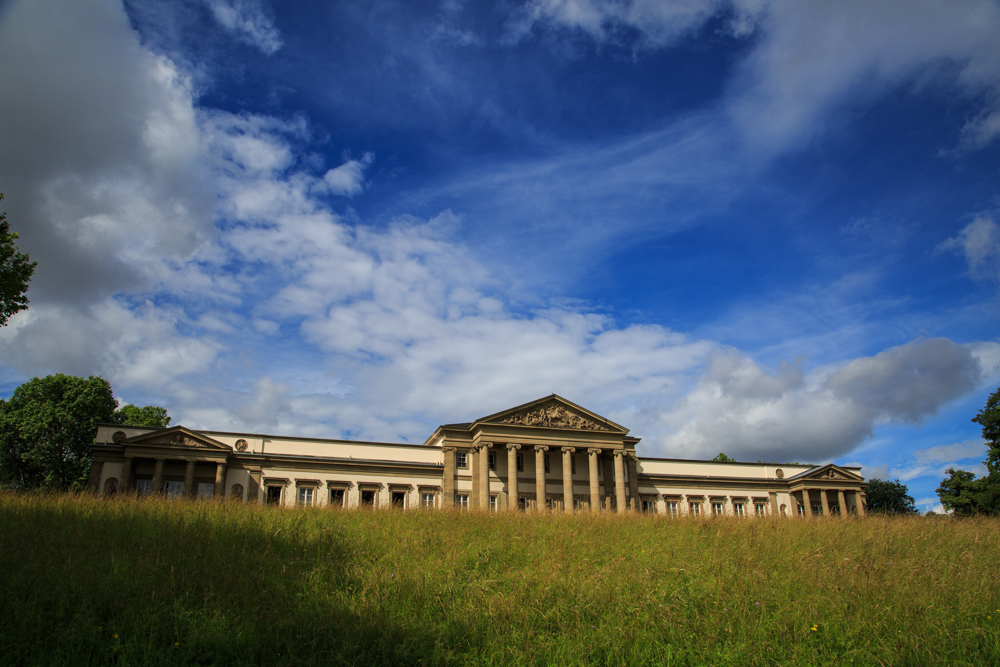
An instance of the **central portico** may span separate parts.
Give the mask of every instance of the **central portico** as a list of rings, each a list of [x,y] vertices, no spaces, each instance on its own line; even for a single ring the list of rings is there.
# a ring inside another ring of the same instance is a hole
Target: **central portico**
[[[468,423],[441,425],[424,444],[441,447],[444,455],[442,498],[444,506],[466,505],[483,509],[520,508],[582,509],[623,511],[635,505],[639,496],[635,448],[640,439],[628,436],[628,429],[554,394]]]

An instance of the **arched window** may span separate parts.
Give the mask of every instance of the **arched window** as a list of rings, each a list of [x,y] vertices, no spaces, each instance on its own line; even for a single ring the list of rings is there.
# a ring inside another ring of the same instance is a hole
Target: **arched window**
[[[229,497],[233,499],[244,500],[244,487],[240,484],[233,484],[231,488]]]
[[[112,496],[116,494],[118,489],[118,482],[117,478],[108,478],[105,483],[104,488],[104,495]]]

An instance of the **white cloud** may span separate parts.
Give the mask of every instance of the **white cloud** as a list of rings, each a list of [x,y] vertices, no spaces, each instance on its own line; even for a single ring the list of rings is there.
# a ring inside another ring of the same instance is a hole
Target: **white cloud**
[[[1000,228],[995,221],[988,217],[978,216],[955,237],[950,238],[943,242],[937,247],[937,251],[954,251],[964,255],[969,267],[970,274],[977,279],[986,279],[1000,282]]]
[[[375,156],[371,153],[366,153],[361,160],[350,160],[341,165],[326,172],[323,180],[330,192],[334,194],[352,197],[363,190],[365,170],[372,164]]]
[[[638,50],[672,47],[685,36],[702,29],[711,18],[729,15],[728,31],[741,39],[753,33],[755,41],[738,77],[732,82],[729,110],[748,143],[766,151],[780,150],[810,137],[819,127],[817,120],[832,107],[845,104],[851,98],[871,99],[898,85],[924,85],[935,79],[972,99],[981,98],[986,106],[965,127],[962,144],[970,149],[985,146],[1000,134],[1000,23],[1000,7],[989,0],[962,0],[946,3],[930,0],[829,0],[803,3],[797,0],[685,0],[673,3],[656,0],[534,0],[513,13],[508,28],[508,40],[517,41],[537,30],[553,27],[586,35],[600,43],[615,43]]]
[[[746,453],[775,460],[805,459],[816,464],[848,453],[870,436],[878,423],[918,422],[935,413],[940,406],[973,390],[983,372],[969,349],[946,339],[932,339],[894,347],[872,357],[857,358],[834,371],[819,369],[807,375],[799,365],[783,365],[771,373],[736,350],[720,350],[711,356],[708,369],[694,388],[673,410],[662,413],[662,423],[675,431],[663,439],[666,450],[677,455],[705,455],[725,449],[729,455]]]
[[[890,475],[905,483],[922,476],[930,476],[943,479],[948,468],[959,468],[973,471],[981,475],[986,469],[981,463],[985,456],[987,449],[985,442],[981,440],[968,440],[958,443],[931,447],[913,452],[912,459],[906,465],[893,469]]]
[[[272,19],[265,13],[262,3],[256,0],[205,0],[218,23],[241,40],[257,48],[267,56],[276,52],[282,47],[283,43],[279,30],[275,26]]]

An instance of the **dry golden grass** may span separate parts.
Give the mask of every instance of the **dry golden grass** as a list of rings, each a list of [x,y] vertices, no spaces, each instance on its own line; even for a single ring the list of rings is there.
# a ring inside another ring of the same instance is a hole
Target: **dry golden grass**
[[[168,664],[783,665],[1000,665],[1000,522],[992,519],[737,519],[669,520],[661,517],[271,509],[236,504],[96,499],[86,496],[0,493],[0,566],[4,612],[0,625],[0,655],[4,664],[143,665]]]

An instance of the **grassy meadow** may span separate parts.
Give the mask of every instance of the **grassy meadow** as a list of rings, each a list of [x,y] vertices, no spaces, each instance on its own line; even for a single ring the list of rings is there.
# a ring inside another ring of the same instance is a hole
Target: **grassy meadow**
[[[7,665],[853,665],[1000,665],[1000,521],[988,519],[666,519],[662,517],[272,509],[238,504],[96,499],[88,496],[0,493],[0,663]]]

